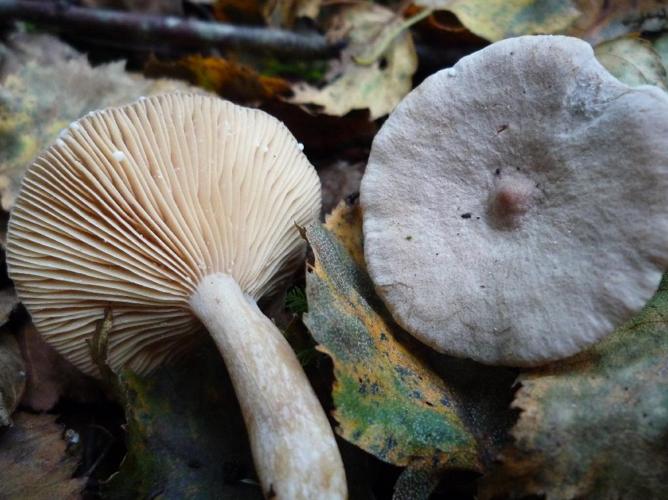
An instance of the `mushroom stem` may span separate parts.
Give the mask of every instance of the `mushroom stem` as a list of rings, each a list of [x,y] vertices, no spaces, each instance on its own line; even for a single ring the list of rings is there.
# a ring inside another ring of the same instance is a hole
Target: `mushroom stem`
[[[293,499],[346,499],[346,482],[342,463],[330,424],[297,358],[281,332],[259,309],[254,300],[245,294],[233,278],[225,273],[207,275],[200,283],[190,302],[193,311],[207,328],[222,355],[237,394],[248,432],[258,475],[266,498]]]

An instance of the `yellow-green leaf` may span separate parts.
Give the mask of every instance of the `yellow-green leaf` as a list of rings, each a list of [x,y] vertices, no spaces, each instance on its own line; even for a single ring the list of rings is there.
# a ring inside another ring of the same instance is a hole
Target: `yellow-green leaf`
[[[262,493],[256,482],[246,431],[234,392],[219,354],[211,341],[207,339],[203,349],[178,364],[163,367],[150,376],[142,377],[126,372],[119,379],[120,389],[123,394],[127,426],[127,454],[119,470],[104,487],[104,498],[207,498],[262,499]]]
[[[597,499],[668,498],[668,461],[666,457],[666,438],[668,430],[668,275],[666,275],[656,296],[637,316],[598,345],[572,359],[525,373],[520,379],[521,386],[513,406],[522,412],[513,432],[516,443],[503,454],[503,465],[484,482],[484,498],[494,498],[507,491],[514,495],[544,495],[551,500],[578,498]]]
[[[632,33],[644,31],[659,31],[667,26],[668,6],[664,0],[416,0],[416,5],[432,9],[448,10],[455,13],[464,26],[477,35],[491,41],[496,41],[514,36],[534,34],[565,34],[579,37],[596,44]]]
[[[595,48],[595,54],[598,60],[619,80],[631,86],[635,86],[647,84],[654,85],[666,89],[668,82],[665,68],[659,55],[649,41],[635,37],[629,36],[602,43]]]
[[[569,28],[576,19],[580,16],[580,12],[574,2],[569,0],[417,0],[415,3],[426,8],[448,10],[456,14],[463,25],[476,35],[491,41],[496,41],[513,36],[561,32]]]
[[[0,45],[0,164],[0,200],[2,209],[8,210],[12,207],[23,173],[35,156],[57,138],[63,128],[90,111],[135,100],[141,96],[176,90],[188,90],[192,88],[183,82],[163,80],[151,80],[125,72],[124,62],[107,64],[93,68],[84,55],[79,53],[56,38],[50,36],[21,34],[12,36],[6,45]]]
[[[326,228],[317,224],[307,227],[304,233],[315,255],[315,264],[305,278],[309,312],[304,315],[304,322],[319,345],[318,349],[333,358],[335,382],[332,392],[338,433],[347,440],[388,462],[415,470],[402,480],[397,494],[405,495],[408,488],[417,481],[423,494],[433,485],[434,472],[450,468],[481,470],[487,462],[487,449],[492,450],[497,421],[490,425],[491,418],[482,410],[480,405],[467,397],[466,390],[482,395],[491,408],[505,390],[498,390],[496,395],[487,394],[480,386],[494,387],[491,377],[474,389],[470,374],[490,376],[488,369],[464,360],[456,360],[439,355],[433,361],[441,368],[446,381],[430,369],[423,356],[427,351],[395,324],[376,295],[364,266],[362,246],[361,215],[358,205],[346,206],[343,202],[327,219]],[[515,376],[506,371],[492,376],[508,385]],[[501,415],[509,401],[502,396]],[[447,385],[451,377],[462,385]]]

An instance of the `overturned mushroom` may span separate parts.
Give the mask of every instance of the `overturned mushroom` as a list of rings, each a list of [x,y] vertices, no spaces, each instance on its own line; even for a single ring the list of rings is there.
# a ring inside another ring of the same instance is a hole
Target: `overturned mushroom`
[[[109,364],[146,373],[184,350],[204,324],[220,350],[236,390],[248,429],[257,470],[266,496],[290,499],[343,498],[346,494],[345,476],[331,427],[295,355],[277,327],[259,311],[255,300],[269,293],[302,262],[304,247],[295,225],[317,220],[320,207],[319,178],[287,129],[270,115],[205,96],[173,94],[145,99],[128,106],[100,111],[78,121],[29,168],[10,221],[7,251],[10,274],[39,331],[48,342],[88,374],[96,372],[86,345],[106,307],[113,309],[114,323],[109,338]]]
[[[373,283],[400,325],[439,351],[494,364],[535,365],[573,354],[603,337],[645,304],[657,289],[662,273],[668,266],[668,95],[654,86],[631,88],[614,79],[596,60],[589,45],[575,38],[538,36],[510,39],[491,45],[427,79],[400,104],[375,138],[360,193],[364,217],[365,254]]]

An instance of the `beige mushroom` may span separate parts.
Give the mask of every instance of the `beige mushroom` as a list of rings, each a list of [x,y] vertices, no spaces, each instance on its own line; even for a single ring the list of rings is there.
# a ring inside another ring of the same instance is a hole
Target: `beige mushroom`
[[[303,261],[304,246],[296,227],[318,219],[321,187],[316,173],[285,126],[270,115],[207,96],[168,94],[97,112],[78,121],[28,169],[10,221],[7,250],[9,271],[19,295],[45,339],[86,373],[96,374],[86,343],[106,307],[111,307],[115,319],[108,339],[110,365],[146,373],[185,350],[204,325],[220,350],[236,390],[247,426],[257,469],[265,496],[288,499],[343,498],[347,495],[344,470],[330,425],[295,355],[279,330],[257,307],[256,300],[269,293]]]
[[[668,266],[668,95],[654,86],[631,88],[615,79],[598,63],[589,44],[570,37],[528,36],[501,41],[460,60],[454,67],[431,76],[405,98],[376,136],[361,187],[365,255],[374,284],[394,317],[404,328],[437,350],[491,364],[535,365],[572,355],[604,337],[643,306],[658,287],[663,272]]]

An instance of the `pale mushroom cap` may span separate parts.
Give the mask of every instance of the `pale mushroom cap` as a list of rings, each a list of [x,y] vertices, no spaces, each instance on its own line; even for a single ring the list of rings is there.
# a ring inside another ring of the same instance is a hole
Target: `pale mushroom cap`
[[[452,68],[433,75],[406,97],[377,134],[360,191],[364,217],[365,253],[371,277],[395,319],[410,333],[440,351],[492,364],[533,365],[571,355],[604,336],[644,305],[657,289],[662,273],[668,266],[668,96],[655,87],[630,88],[616,80],[595,59],[589,44],[570,37],[535,36],[504,40],[463,59]]]
[[[44,338],[84,372],[95,373],[86,342],[108,306],[115,317],[109,339],[109,360],[112,367],[124,366],[143,373],[186,350],[201,326],[187,303],[201,279],[210,273],[229,273],[254,300],[266,294],[299,263],[305,249],[295,224],[302,225],[317,219],[320,208],[320,185],[316,172],[298,148],[298,143],[282,123],[262,111],[244,108],[216,98],[198,95],[168,94],[139,100],[131,105],[99,111],[82,119],[36,160],[27,173],[9,224],[7,255],[9,271],[19,295]]]

